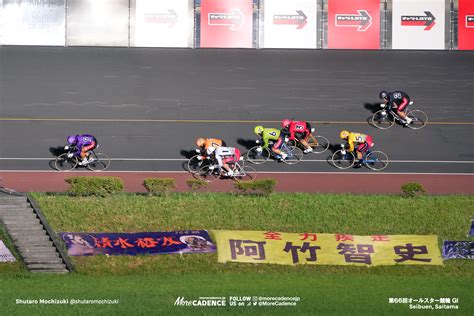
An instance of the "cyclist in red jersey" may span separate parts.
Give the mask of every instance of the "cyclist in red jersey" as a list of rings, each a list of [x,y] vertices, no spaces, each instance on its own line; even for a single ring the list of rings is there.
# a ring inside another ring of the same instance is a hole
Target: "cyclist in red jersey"
[[[288,136],[288,140],[292,140],[297,139],[305,148],[304,153],[308,153],[313,151],[313,148],[308,144],[307,140],[311,132],[311,126],[308,122],[302,121],[295,121],[287,119],[283,119],[282,122],[282,128],[281,132]]]

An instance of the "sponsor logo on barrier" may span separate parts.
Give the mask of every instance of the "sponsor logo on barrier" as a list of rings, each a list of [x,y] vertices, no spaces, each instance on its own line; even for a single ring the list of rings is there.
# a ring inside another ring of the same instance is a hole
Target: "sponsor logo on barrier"
[[[197,299],[186,299],[183,297],[178,297],[174,303],[174,306],[200,307],[222,307],[226,306],[226,298],[224,297],[200,297]]]
[[[175,26],[175,25],[178,21],[178,16],[175,11],[176,10],[170,9],[168,9],[168,13],[146,13],[145,16],[145,22],[149,24],[169,24],[170,29],[171,28]]]
[[[300,10],[296,10],[297,14],[298,15],[291,15],[287,14],[279,15],[274,15],[273,18],[273,24],[280,25],[297,25],[296,29],[302,29],[307,23],[307,17],[304,13],[304,12]]]
[[[474,15],[467,15],[466,18],[466,27],[469,28],[474,28]]]
[[[230,13],[208,13],[208,25],[219,26],[230,26],[230,30],[239,30],[245,22],[245,17],[239,9],[232,9]]]
[[[372,18],[369,13],[365,10],[357,10],[359,14],[335,14],[335,25],[338,27],[358,27],[357,31],[363,32],[370,28],[372,24]]]
[[[401,25],[404,26],[425,26],[424,30],[427,31],[431,30],[435,25],[436,24],[435,20],[436,20],[435,16],[429,11],[424,11],[425,15],[402,15],[401,18]]]

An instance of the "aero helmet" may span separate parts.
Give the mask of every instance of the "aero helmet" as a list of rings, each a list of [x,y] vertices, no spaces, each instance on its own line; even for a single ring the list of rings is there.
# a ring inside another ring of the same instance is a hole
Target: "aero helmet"
[[[287,119],[283,119],[285,120],[282,120],[282,127],[285,128],[291,124],[291,120]]]
[[[67,140],[68,144],[76,144],[77,140],[76,142],[76,135],[71,135],[67,137]]]
[[[196,144],[198,147],[202,147],[204,145],[205,141],[205,139],[203,138],[199,138],[196,140]]]
[[[255,134],[260,135],[263,131],[264,130],[263,126],[255,126],[254,131]]]
[[[340,138],[342,139],[346,139],[349,135],[349,131],[346,130],[342,130],[340,133]]]
[[[380,99],[387,99],[388,97],[388,92],[386,91],[381,91],[379,95]]]

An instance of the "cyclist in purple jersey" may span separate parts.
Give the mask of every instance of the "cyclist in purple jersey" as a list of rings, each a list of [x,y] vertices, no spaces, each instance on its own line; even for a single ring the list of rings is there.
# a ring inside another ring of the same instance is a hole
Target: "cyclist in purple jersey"
[[[75,152],[69,154],[68,157],[71,158],[74,156],[79,156],[82,160],[79,164],[84,165],[90,162],[88,159],[90,151],[96,148],[98,145],[97,139],[93,135],[87,134],[80,135],[71,135],[67,137],[67,141],[68,145],[65,146],[65,150],[69,150],[70,147],[73,146],[75,147]]]

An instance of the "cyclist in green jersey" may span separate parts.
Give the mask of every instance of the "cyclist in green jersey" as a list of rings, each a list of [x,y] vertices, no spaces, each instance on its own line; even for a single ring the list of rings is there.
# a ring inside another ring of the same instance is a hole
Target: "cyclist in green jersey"
[[[284,141],[284,135],[282,135],[278,129],[272,128],[265,128],[262,126],[256,126],[254,129],[255,134],[263,138],[262,139],[263,143],[260,150],[263,150],[263,148],[269,148],[270,146],[269,142],[272,141],[273,143],[271,150],[277,157],[281,157],[281,159],[286,159],[288,154],[283,153],[280,148]],[[257,139],[257,143],[261,142]]]

